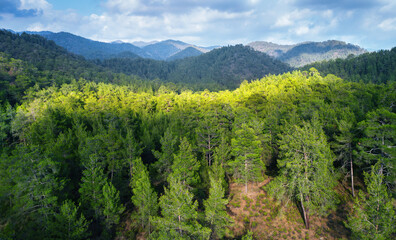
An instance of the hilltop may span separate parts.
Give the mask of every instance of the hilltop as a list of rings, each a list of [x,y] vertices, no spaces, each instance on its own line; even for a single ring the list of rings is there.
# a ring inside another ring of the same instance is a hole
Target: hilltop
[[[261,41],[249,43],[248,46],[250,46],[256,50],[266,53],[278,59],[283,62],[287,63],[293,67],[299,67],[315,62],[326,60],[341,58],[346,58],[351,55],[359,55],[367,52],[366,50],[356,45],[346,43],[341,41],[333,40],[329,40],[322,42],[308,42],[300,43],[292,45],[281,45],[268,42]]]

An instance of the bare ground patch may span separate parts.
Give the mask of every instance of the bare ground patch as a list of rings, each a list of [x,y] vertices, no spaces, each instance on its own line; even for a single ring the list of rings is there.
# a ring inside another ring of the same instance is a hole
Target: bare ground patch
[[[338,239],[348,239],[349,235],[349,231],[345,227],[343,223],[346,219],[346,217],[351,206],[352,197],[349,197],[348,189],[345,185],[341,184],[337,187],[337,192],[342,196],[341,203],[336,210],[330,212],[328,216],[323,217],[315,215],[311,216],[311,225],[309,230],[305,229],[304,223],[300,213],[296,205],[292,202],[285,202],[281,204],[269,197],[263,189],[264,186],[270,182],[269,178],[264,181],[259,183],[250,183],[248,186],[248,193],[245,195],[245,185],[236,183],[229,184],[230,190],[228,211],[234,222],[230,229],[234,235],[228,237],[233,238],[238,237],[250,230],[254,233],[255,239]]]

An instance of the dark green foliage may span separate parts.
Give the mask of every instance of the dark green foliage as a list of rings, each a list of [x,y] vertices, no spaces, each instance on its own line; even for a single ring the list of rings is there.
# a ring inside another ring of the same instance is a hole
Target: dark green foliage
[[[263,53],[255,51],[249,47],[245,47],[241,45],[236,45],[215,49],[208,53],[198,56],[170,62],[164,62],[147,59],[113,59],[105,60],[99,64],[116,72],[136,75],[148,79],[158,78],[166,82],[181,83],[189,83],[190,86],[197,90],[235,88],[245,79],[254,80],[269,74],[277,74],[286,72],[292,70],[287,65],[276,60]]]
[[[5,216],[9,225],[10,230],[14,232],[16,238],[21,239],[31,238],[32,239],[40,239],[44,237],[48,227],[47,223],[53,218],[57,204],[57,196],[62,189],[64,183],[58,176],[59,166],[47,156],[41,152],[40,148],[36,146],[26,146],[20,145],[14,150],[13,155],[8,159],[4,155],[2,161],[7,164],[5,173],[7,178],[2,180],[5,188],[8,192],[3,193],[7,198],[8,207]]]
[[[168,178],[168,182],[170,182],[170,179],[177,179],[182,185],[190,187],[197,186],[200,181],[200,177],[199,176],[198,171],[200,167],[200,164],[192,151],[192,147],[186,138],[182,138],[179,148],[179,152],[173,156],[174,160],[172,167],[172,172]]]
[[[278,165],[281,174],[265,188],[273,196],[281,199],[286,196],[287,198],[294,199],[300,202],[306,227],[309,228],[309,211],[315,211],[323,213],[329,208],[334,207],[336,200],[334,189],[336,182],[336,174],[334,174],[333,164],[334,158],[327,143],[325,135],[318,122],[314,121],[313,123],[304,122],[302,127],[296,126],[292,126],[285,134],[281,136],[280,145],[280,158]]]
[[[148,172],[146,168],[143,164],[140,158],[136,158],[133,162],[133,172],[132,177],[131,184],[133,195],[131,199],[137,211],[136,215],[133,215],[133,219],[137,220],[142,229],[144,229],[149,232],[151,232],[150,218],[156,216],[158,211],[157,194],[151,186],[149,177]]]
[[[85,162],[85,169],[82,174],[81,184],[80,187],[79,192],[81,196],[81,201],[84,207],[89,210],[88,216],[93,216],[98,219],[102,215],[103,189],[106,182],[106,178],[103,172],[101,163],[100,163],[95,155],[93,155]]]
[[[333,144],[334,151],[337,155],[337,160],[341,162],[342,168],[347,169],[348,175],[350,176],[351,180],[352,195],[355,196],[354,185],[354,175],[353,158],[354,160],[353,151],[354,140],[353,125],[353,121],[349,122],[345,120],[341,120],[338,124],[339,134],[334,136],[335,140]]]
[[[323,75],[334,74],[346,80],[357,82],[372,83],[380,84],[381,83],[394,82],[396,79],[396,48],[392,48],[391,50],[382,50],[377,52],[367,53],[358,56],[345,59],[344,60],[340,59],[333,60],[317,63],[303,67],[302,69],[307,70],[312,67],[314,67],[320,71]]]
[[[233,172],[234,178],[244,183],[245,183],[245,188],[246,194],[248,191],[248,182],[253,181],[257,182],[263,180],[263,173],[265,169],[265,165],[261,160],[260,155],[262,151],[261,143],[258,136],[258,132],[245,123],[240,126],[236,126],[233,133],[234,137],[231,139],[232,155],[236,158],[228,163]]]
[[[158,173],[158,178],[164,181],[166,180],[171,171],[174,160],[174,154],[176,151],[176,145],[178,141],[176,137],[172,135],[171,129],[169,127],[165,132],[163,138],[162,136],[160,141],[161,145],[161,152],[157,151],[153,151],[154,156],[156,157],[158,161],[153,164],[153,166],[156,170]]]
[[[210,184],[209,195],[208,199],[204,201],[205,213],[205,219],[209,224],[212,231],[211,236],[217,239],[221,239],[225,236],[226,228],[231,224],[231,219],[228,214],[226,210],[226,205],[228,204],[228,200],[224,199],[225,191],[223,187],[224,175],[223,178],[216,178],[215,174],[210,174]],[[214,170],[220,170],[218,168]]]
[[[384,170],[385,180],[393,192],[396,185],[396,132],[396,113],[390,112],[384,108],[380,108],[367,114],[366,120],[359,123],[359,127],[363,132],[363,137],[359,139],[357,147],[358,149],[357,156],[360,160],[359,164],[365,166],[374,164],[378,162],[382,163],[384,167],[383,172]]]
[[[78,209],[72,201],[68,200],[61,205],[59,212],[55,214],[53,221],[48,221],[49,228],[47,238],[52,239],[59,239],[78,240],[87,239],[89,233],[87,232],[89,223],[82,214],[78,215]]]
[[[160,197],[159,203],[161,210],[162,217],[156,217],[152,218],[152,223],[155,229],[153,236],[154,239],[193,239],[197,238],[204,239],[209,239],[210,233],[210,229],[204,228],[197,222],[198,214],[197,210],[198,202],[193,200],[193,195],[183,183],[179,180],[174,178],[169,178],[169,188],[166,188],[164,195]]]
[[[355,201],[352,213],[348,217],[348,221],[345,225],[352,230],[352,234],[355,239],[391,239],[396,230],[395,231],[396,217],[394,207],[391,199],[388,195],[386,186],[384,180],[384,169],[382,163],[378,161],[371,169],[370,173],[365,173],[365,182],[367,186],[367,196],[362,190],[359,194],[359,196]]]
[[[86,60],[82,57],[77,55],[71,54],[61,47],[57,46],[54,42],[37,35],[32,35],[24,33],[20,34],[15,34],[5,30],[0,30],[0,103],[7,101],[13,105],[21,101],[27,90],[32,87],[35,87],[33,94],[40,89],[54,85],[60,86],[65,83],[70,83],[78,79],[82,81],[82,79],[95,82],[109,82],[122,85],[128,85],[136,91],[151,91],[158,88],[160,84],[153,81],[143,80],[134,76],[127,76],[124,74],[116,74],[92,62]]]
[[[84,68],[92,68],[94,65],[86,61],[81,57],[67,52],[64,48],[60,47],[53,42],[46,39],[40,36],[23,33],[19,35],[4,30],[0,30],[0,51],[10,55],[15,58],[21,59],[36,66],[40,70],[45,70],[65,72],[70,71],[72,67],[76,71],[83,71]]]
[[[120,220],[120,215],[124,212],[125,208],[120,203],[119,192],[111,183],[107,182],[108,183],[105,183],[102,189],[103,193],[103,198],[101,202],[103,206],[103,214],[105,218],[106,227],[110,230],[113,226],[118,224]]]

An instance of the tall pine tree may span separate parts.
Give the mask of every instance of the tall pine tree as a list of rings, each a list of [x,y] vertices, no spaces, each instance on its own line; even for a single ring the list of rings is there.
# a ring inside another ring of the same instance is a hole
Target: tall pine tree
[[[83,175],[81,181],[79,192],[81,197],[81,201],[84,207],[88,210],[89,216],[94,216],[97,220],[102,214],[102,208],[101,204],[103,200],[103,187],[106,182],[106,177],[102,170],[102,166],[95,155],[91,155],[88,160],[86,164],[84,164],[85,168],[83,171]]]
[[[225,191],[222,185],[223,179],[214,177],[213,174],[210,174],[210,181],[211,185],[209,191],[209,195],[208,199],[204,201],[205,211],[205,218],[208,222],[212,231],[211,236],[216,239],[221,239],[224,237],[226,229],[231,223],[231,219],[228,215],[226,209],[226,205],[228,204],[228,200],[224,198]]]
[[[200,181],[199,173],[198,172],[200,165],[192,150],[191,146],[186,137],[184,137],[181,141],[178,154],[174,154],[174,162],[172,166],[172,173],[170,174],[170,178],[175,178],[181,181],[183,185],[191,187],[196,186]]]
[[[247,123],[242,123],[240,127],[237,127],[234,131],[234,137],[231,139],[232,155],[236,158],[228,163],[233,172],[234,177],[245,184],[245,192],[248,193],[248,182],[253,181],[261,181],[263,178],[263,171],[265,170],[265,166],[261,160],[260,156],[262,152],[261,142],[258,137],[254,129],[250,127]]]
[[[396,233],[396,217],[393,205],[392,200],[388,195],[387,188],[384,182],[384,171],[382,162],[379,162],[372,167],[370,173],[365,173],[365,182],[367,186],[367,195],[360,191],[359,193],[359,197],[355,199],[355,202],[352,213],[348,217],[348,221],[345,225],[352,230],[353,237],[357,239],[392,239],[392,234]]]
[[[161,210],[162,217],[155,217],[151,219],[155,228],[155,232],[153,234],[153,239],[209,239],[210,233],[210,229],[202,227],[202,225],[197,222],[198,214],[197,210],[198,206],[198,202],[193,200],[193,195],[183,183],[179,180],[171,177],[169,180],[169,188],[165,188],[164,195],[160,197],[159,203]]]
[[[134,169],[133,172],[133,177],[131,181],[131,184],[133,195],[131,199],[137,211],[133,218],[137,219],[142,229],[146,230],[149,232],[151,231],[150,218],[151,217],[157,216],[158,208],[157,198],[157,194],[151,186],[149,177],[147,169],[144,165],[140,158],[136,158],[133,162]]]
[[[277,162],[281,174],[267,185],[266,190],[273,196],[279,199],[285,197],[297,200],[300,204],[302,211],[306,228],[309,229],[309,221],[310,211],[317,211],[323,213],[336,203],[334,188],[336,184],[336,179],[333,168],[333,162],[334,158],[327,142],[325,134],[317,121],[312,123],[306,122],[303,127],[294,126],[281,136],[280,145],[280,155],[281,159]]]

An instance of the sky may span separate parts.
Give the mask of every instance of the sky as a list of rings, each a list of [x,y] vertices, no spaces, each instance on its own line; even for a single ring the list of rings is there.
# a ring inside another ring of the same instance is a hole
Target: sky
[[[339,40],[358,45],[370,51],[385,49],[389,49],[396,46],[396,0],[237,0],[0,0],[0,28],[18,31],[51,31],[55,32],[66,31],[90,39],[108,42],[119,40],[126,42],[174,39],[202,46],[245,44],[255,41],[267,41],[280,44],[292,44],[307,41]]]

